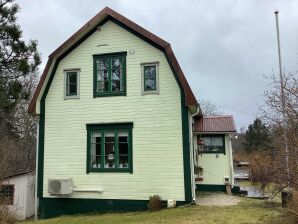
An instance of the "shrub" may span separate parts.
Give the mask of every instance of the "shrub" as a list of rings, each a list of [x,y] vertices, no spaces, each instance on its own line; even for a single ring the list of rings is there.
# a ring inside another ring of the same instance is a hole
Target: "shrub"
[[[293,191],[293,193],[292,191],[288,201],[288,210],[297,216],[298,216],[298,202],[297,204],[298,198],[298,191]]]
[[[151,211],[157,211],[162,209],[162,201],[160,196],[158,195],[152,195],[154,196],[150,196],[148,204],[148,210]]]
[[[0,223],[3,224],[1,223],[10,224],[15,224],[17,222],[16,218],[9,209],[8,206],[4,205],[0,205]]]

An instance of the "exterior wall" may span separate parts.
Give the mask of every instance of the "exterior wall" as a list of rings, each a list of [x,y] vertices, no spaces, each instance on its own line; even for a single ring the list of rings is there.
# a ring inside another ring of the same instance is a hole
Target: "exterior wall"
[[[224,185],[224,177],[229,177],[232,182],[233,180],[233,168],[231,165],[231,161],[230,161],[232,150],[231,144],[231,140],[228,134],[226,134],[225,137],[225,146],[226,154],[221,153],[215,154],[204,154],[204,153],[198,156],[198,165],[202,167],[204,171],[203,176],[202,174],[203,180],[198,182],[197,183],[197,184],[208,185]],[[194,138],[194,144],[196,147],[197,143],[197,135],[195,135]]]
[[[26,194],[26,207],[25,205],[26,211],[26,218],[28,217],[32,217],[35,213],[35,174],[28,174],[27,177]]]
[[[70,198],[148,200],[150,195],[159,194],[163,200],[174,199],[183,202],[185,198],[184,185],[183,158],[181,108],[181,97],[179,87],[163,53],[129,32],[108,20],[102,27],[100,31],[93,34],[75,49],[60,62],[46,99],[45,113],[43,197],[51,197],[47,192],[48,178],[73,178],[75,185],[79,188],[103,188],[103,193],[76,192],[72,194]],[[86,174],[86,148],[87,141],[86,123],[109,123],[111,122],[133,122],[133,173],[92,173]],[[127,51],[126,63],[127,71],[127,96],[99,97],[93,99],[93,54],[107,53]],[[159,61],[159,94],[141,95],[141,63]],[[64,100],[64,95],[63,69],[80,68],[80,99],[72,99]],[[108,46],[98,47],[99,44],[108,44]],[[134,50],[134,54],[129,54],[130,50]]]
[[[16,216],[19,220],[23,220],[28,217],[30,217],[34,215],[34,183],[35,175],[33,174],[22,174],[24,175],[20,175],[13,177],[8,178],[7,180],[2,183],[5,184],[10,184],[14,185],[14,196],[13,205],[10,205],[9,208]],[[28,191],[32,191],[32,186],[33,188],[33,193],[28,193]],[[33,213],[28,211],[32,210],[33,208]]]

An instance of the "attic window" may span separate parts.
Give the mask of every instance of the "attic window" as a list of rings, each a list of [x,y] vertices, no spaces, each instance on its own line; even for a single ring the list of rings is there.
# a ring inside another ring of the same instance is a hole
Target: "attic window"
[[[152,93],[157,94],[159,93],[159,89],[158,70],[159,70],[158,67],[159,63],[157,62],[153,62],[151,63],[142,63],[141,65],[142,69],[142,93],[143,95]]]
[[[117,53],[96,55],[93,56],[94,62],[94,97],[113,96],[126,95],[126,52]]]
[[[75,70],[66,70],[64,71],[65,81],[65,91],[64,89],[65,94],[64,95],[65,99],[72,98],[78,98],[79,96],[79,70],[77,69]]]

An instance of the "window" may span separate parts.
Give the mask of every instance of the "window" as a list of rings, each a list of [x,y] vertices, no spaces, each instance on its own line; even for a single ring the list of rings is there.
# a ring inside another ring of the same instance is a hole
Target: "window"
[[[159,62],[154,62],[152,63],[145,63],[141,64],[142,70],[142,94],[148,94],[153,93],[158,94],[159,92],[158,70],[158,68]]]
[[[208,136],[202,136],[201,138],[203,141],[204,145],[203,149],[203,153],[225,153],[225,144],[224,135],[212,135]]]
[[[132,133],[133,123],[119,123],[117,124],[87,124],[87,172],[128,172],[132,173]]]
[[[1,202],[3,202],[7,205],[13,205],[14,193],[14,185],[1,185],[1,186],[0,192]]]
[[[65,98],[78,98],[79,96],[79,70],[66,70],[64,71],[65,77]]]
[[[93,56],[94,60],[94,97],[107,96],[117,96],[126,94],[126,52],[119,53],[108,54],[96,55]]]

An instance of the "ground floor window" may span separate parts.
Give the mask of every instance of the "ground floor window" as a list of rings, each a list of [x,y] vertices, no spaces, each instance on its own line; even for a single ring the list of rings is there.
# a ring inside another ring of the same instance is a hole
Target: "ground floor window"
[[[225,142],[224,135],[205,135],[201,136],[200,140],[203,140],[203,153],[225,153]]]
[[[7,205],[13,205],[14,191],[14,185],[1,185],[0,192],[0,202]]]
[[[120,123],[114,124],[87,124],[87,172],[132,172],[132,133],[133,123]]]

